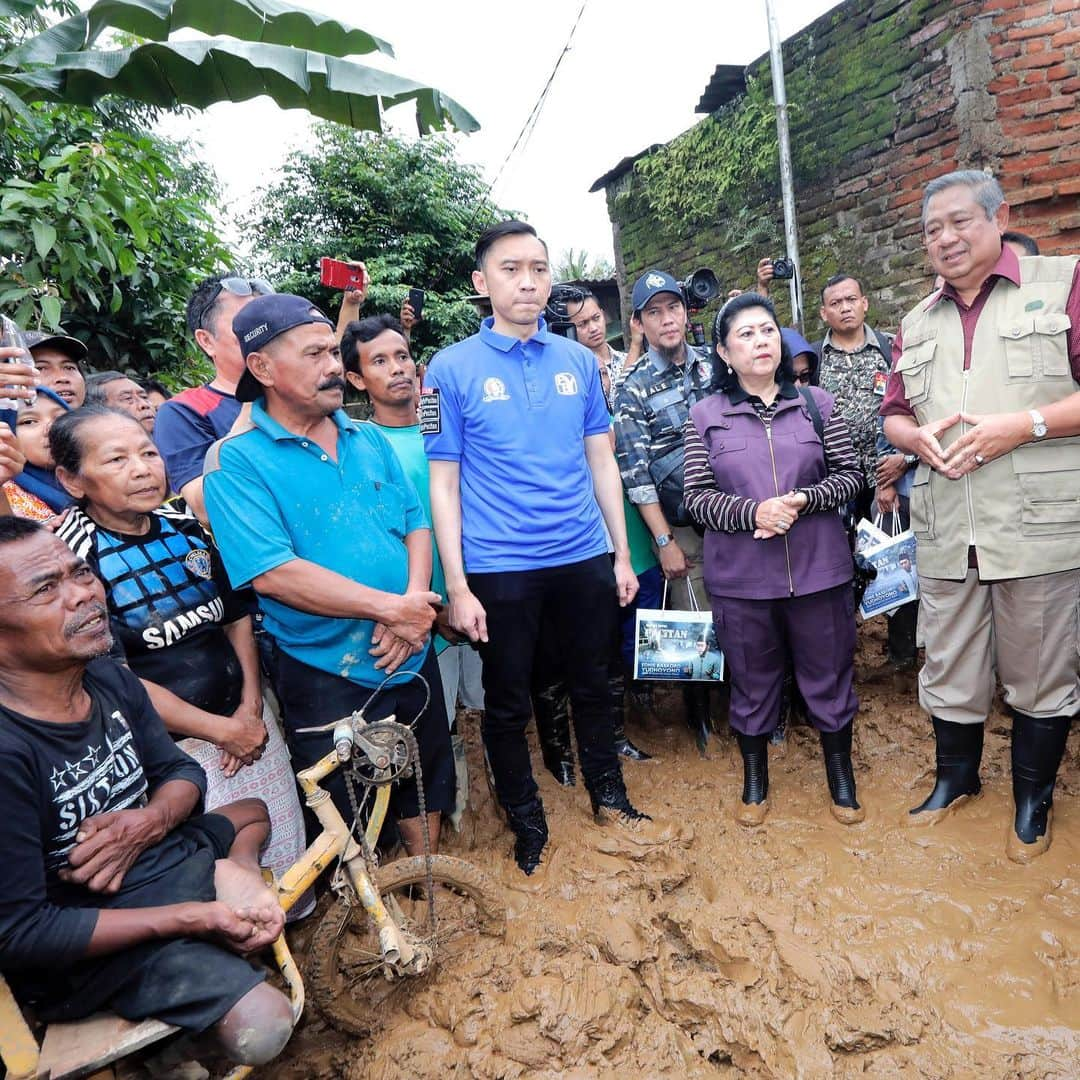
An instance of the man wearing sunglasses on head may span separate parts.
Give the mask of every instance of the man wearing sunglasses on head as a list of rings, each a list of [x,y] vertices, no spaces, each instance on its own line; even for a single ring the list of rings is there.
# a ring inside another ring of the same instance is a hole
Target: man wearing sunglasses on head
[[[187,305],[187,326],[197,345],[215,366],[215,377],[208,384],[183,391],[165,403],[157,414],[154,439],[165,462],[170,483],[204,524],[207,520],[202,491],[204,458],[211,444],[229,433],[242,407],[235,397],[235,387],[246,369],[238,340],[232,330],[232,321],[237,312],[256,296],[275,293],[273,287],[263,279],[219,274],[207,278],[197,286]]]

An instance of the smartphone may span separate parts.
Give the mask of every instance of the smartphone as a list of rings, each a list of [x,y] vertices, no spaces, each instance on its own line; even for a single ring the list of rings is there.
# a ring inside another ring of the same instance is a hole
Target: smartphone
[[[321,285],[345,291],[353,289],[366,290],[368,282],[364,269],[330,257],[321,257],[320,262]]]
[[[425,297],[424,289],[410,288],[408,291],[408,301],[413,311],[413,315],[418,321],[421,319]]]
[[[6,357],[0,362],[10,364],[23,364],[34,367],[34,361],[21,332],[15,323],[7,316],[0,316],[0,347],[7,348],[21,348],[23,356]],[[22,401],[12,398],[0,397],[0,410],[7,412],[12,412],[17,410]],[[32,406],[36,401],[36,394],[26,402]]]

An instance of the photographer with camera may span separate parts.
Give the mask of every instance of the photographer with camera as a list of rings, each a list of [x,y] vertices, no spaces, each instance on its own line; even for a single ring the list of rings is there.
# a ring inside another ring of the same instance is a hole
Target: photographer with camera
[[[756,282],[752,291],[764,297],[769,298],[769,284],[774,281],[791,281],[795,274],[793,262],[785,257],[774,258],[764,257],[757,263]]]
[[[709,394],[714,366],[706,353],[686,343],[687,303],[682,286],[670,273],[650,269],[637,280],[632,291],[633,323],[641,327],[649,349],[636,369],[626,376],[616,394],[615,413],[616,454],[627,497],[635,505],[652,534],[665,580],[686,579],[686,585],[671,589],[673,606],[684,611],[693,607],[688,590],[693,589],[698,607],[706,610],[708,602],[702,579],[702,540],[683,507],[683,430],[691,406]],[[690,684],[683,687],[687,723],[695,734],[699,749],[704,753],[709,731],[709,695],[704,685]]]
[[[608,320],[595,295],[588,289],[583,287],[575,290],[581,296],[577,302],[568,304],[568,318],[575,330],[577,341],[591,351],[596,358],[609,411],[613,409],[615,393],[626,372],[633,369],[641,355],[640,336],[635,335],[629,351],[625,353],[614,349],[607,343]]]

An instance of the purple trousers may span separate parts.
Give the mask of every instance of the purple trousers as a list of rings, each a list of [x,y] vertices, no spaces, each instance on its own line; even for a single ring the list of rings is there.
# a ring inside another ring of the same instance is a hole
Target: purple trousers
[[[859,705],[852,686],[856,634],[852,585],[843,584],[813,594],[780,599],[750,599],[710,596],[717,640],[727,662],[731,686],[729,718],[732,728],[745,735],[770,733],[777,725],[783,679],[789,658],[813,726],[824,731],[840,730],[853,719]]]

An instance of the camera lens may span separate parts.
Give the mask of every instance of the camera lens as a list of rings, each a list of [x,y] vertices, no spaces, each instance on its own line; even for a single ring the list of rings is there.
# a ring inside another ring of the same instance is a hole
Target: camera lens
[[[774,280],[791,280],[794,276],[794,266],[791,260],[784,258],[777,258],[772,261],[773,275]]]

